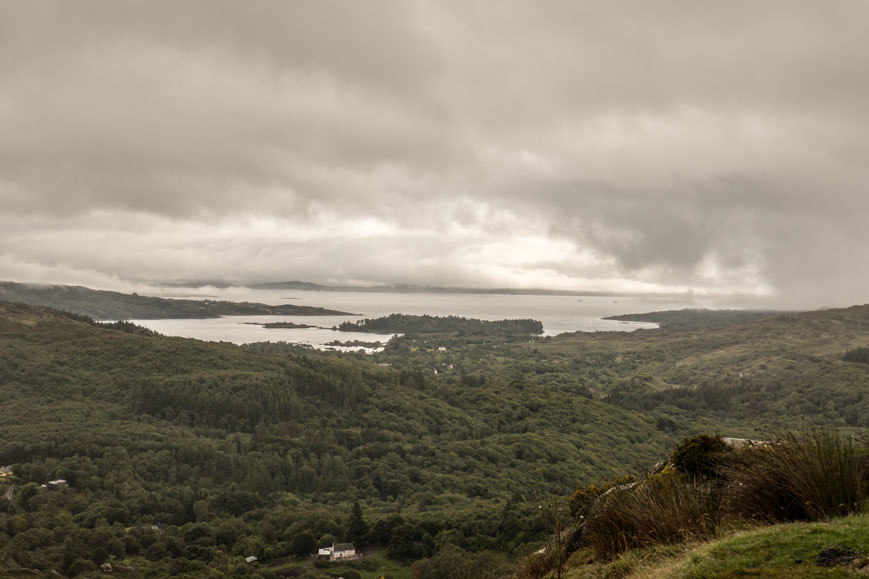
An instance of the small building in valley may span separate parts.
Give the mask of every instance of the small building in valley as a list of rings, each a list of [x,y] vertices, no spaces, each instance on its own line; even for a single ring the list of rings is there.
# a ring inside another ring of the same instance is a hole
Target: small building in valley
[[[331,561],[348,560],[357,559],[361,557],[356,551],[353,543],[333,543],[332,546],[321,548],[318,549],[318,559]]]

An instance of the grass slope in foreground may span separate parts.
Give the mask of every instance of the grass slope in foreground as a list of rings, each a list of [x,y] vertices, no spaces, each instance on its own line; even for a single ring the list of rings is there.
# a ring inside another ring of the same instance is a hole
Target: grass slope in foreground
[[[588,579],[601,577],[642,579],[651,578],[660,579],[705,578],[712,579],[753,576],[786,578],[829,577],[858,577],[857,571],[869,564],[869,516],[859,515],[835,519],[827,522],[782,524],[736,532],[710,542],[671,546],[663,546],[625,553],[615,560],[603,564],[581,565],[581,560],[563,576],[567,579]],[[860,553],[851,563],[829,567],[819,565],[817,560],[832,562],[832,557],[821,554],[831,549]]]

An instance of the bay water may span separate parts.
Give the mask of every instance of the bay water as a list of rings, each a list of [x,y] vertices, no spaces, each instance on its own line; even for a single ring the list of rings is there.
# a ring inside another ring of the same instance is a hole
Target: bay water
[[[214,319],[181,319],[131,320],[135,323],[166,335],[236,343],[283,341],[308,345],[319,348],[333,347],[343,350],[356,350],[360,348],[327,346],[328,342],[341,341],[386,342],[393,335],[337,331],[332,328],[343,322],[386,316],[393,313],[440,316],[451,315],[488,320],[529,318],[542,321],[545,335],[552,336],[567,332],[630,331],[640,328],[655,328],[656,324],[602,319],[614,315],[702,307],[722,307],[720,303],[688,296],[617,296],[514,295],[510,294],[327,291],[265,290],[238,287],[220,288],[208,287],[194,289],[166,288],[156,289],[151,295],[176,298],[258,302],[272,305],[287,304],[322,307],[347,312],[354,315],[320,316],[230,316]],[[270,322],[289,322],[313,326],[313,328],[266,328],[261,325]]]

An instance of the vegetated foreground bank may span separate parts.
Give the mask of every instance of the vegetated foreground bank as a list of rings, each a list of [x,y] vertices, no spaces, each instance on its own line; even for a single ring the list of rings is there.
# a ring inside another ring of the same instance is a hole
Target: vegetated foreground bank
[[[40,308],[3,303],[0,318],[0,466],[11,466],[15,476],[0,483],[4,490],[13,486],[13,502],[0,499],[0,566],[58,570],[69,575],[92,573],[92,566],[107,561],[158,574],[248,573],[265,576],[289,567],[307,567],[314,547],[351,540],[364,550],[379,549],[394,562],[393,577],[410,577],[410,562],[425,579],[450,560],[468,562],[463,574],[499,572],[507,553],[513,558],[538,549],[550,526],[538,507],[547,496],[569,496],[577,486],[611,479],[614,473],[637,473],[666,456],[674,444],[692,432],[718,430],[734,436],[756,437],[755,428],[795,414],[807,423],[860,426],[866,423],[866,365],[843,360],[845,353],[869,344],[869,308],[864,306],[698,330],[562,336],[554,338],[444,334],[404,335],[370,358],[305,351],[282,343],[243,347],[150,335],[129,324],[103,329],[83,319]],[[350,525],[356,500],[366,525]],[[68,482],[55,490],[39,486],[60,479]],[[353,568],[366,579],[378,569]],[[304,572],[322,577],[325,570],[309,568]],[[243,559],[257,556],[255,569]]]
[[[725,441],[717,435],[697,435],[686,439],[674,450],[668,462],[637,481],[630,476],[605,483],[579,487],[569,500],[569,533],[562,542],[550,542],[550,549],[530,556],[517,568],[519,578],[542,577],[552,571],[557,577],[646,577],[823,576],[869,572],[869,560],[865,548],[869,530],[869,518],[855,516],[865,508],[867,495],[866,450],[855,445],[850,435],[825,428],[788,434],[770,441]],[[811,521],[822,524],[780,525],[796,521]],[[698,543],[712,540],[709,544],[695,549]],[[745,527],[753,530],[734,534]]]
[[[78,286],[25,284],[10,282],[0,282],[0,301],[17,302],[69,311],[89,316],[99,320],[162,319],[202,319],[238,315],[302,315],[306,316],[353,315],[345,312],[316,307],[284,304],[278,305],[268,305],[260,303],[158,298],[103,290],[95,290]]]

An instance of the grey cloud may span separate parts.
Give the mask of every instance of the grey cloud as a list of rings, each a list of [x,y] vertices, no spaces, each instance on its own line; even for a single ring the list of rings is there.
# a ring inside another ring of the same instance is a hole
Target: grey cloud
[[[773,291],[812,303],[864,300],[869,274],[846,257],[869,243],[867,180],[869,47],[864,30],[869,5],[849,1],[701,2],[581,2],[275,1],[0,1],[0,202],[7,227],[0,233],[0,266],[16,272],[39,266],[130,277],[139,270],[149,279],[198,276],[267,279],[280,263],[315,281],[351,280],[505,285],[528,275],[527,285],[560,276],[582,290],[595,280],[613,279],[703,290]],[[383,233],[286,239],[294,231],[329,231],[371,221]],[[554,255],[525,258],[516,240],[544,247]],[[281,225],[265,232],[244,226],[275,218]],[[113,214],[118,229],[107,226],[98,215]],[[237,239],[211,231],[235,227]]]
[[[42,0],[25,3],[5,2],[4,39],[15,48],[29,51],[29,58],[37,62],[50,61],[60,53],[91,50],[106,52],[137,44],[176,48],[183,52],[237,55],[248,61],[265,63],[276,70],[287,68],[311,68],[358,83],[384,86],[392,90],[407,87],[417,90],[428,69],[437,65],[436,55],[427,50],[419,37],[425,34],[425,25],[407,2],[382,2],[369,3],[305,0],[289,3],[273,0],[253,0],[243,3],[226,0],[189,0],[182,2],[160,0],[144,3],[126,0],[87,0],[74,4]],[[4,64],[11,67],[24,64],[7,53]]]

